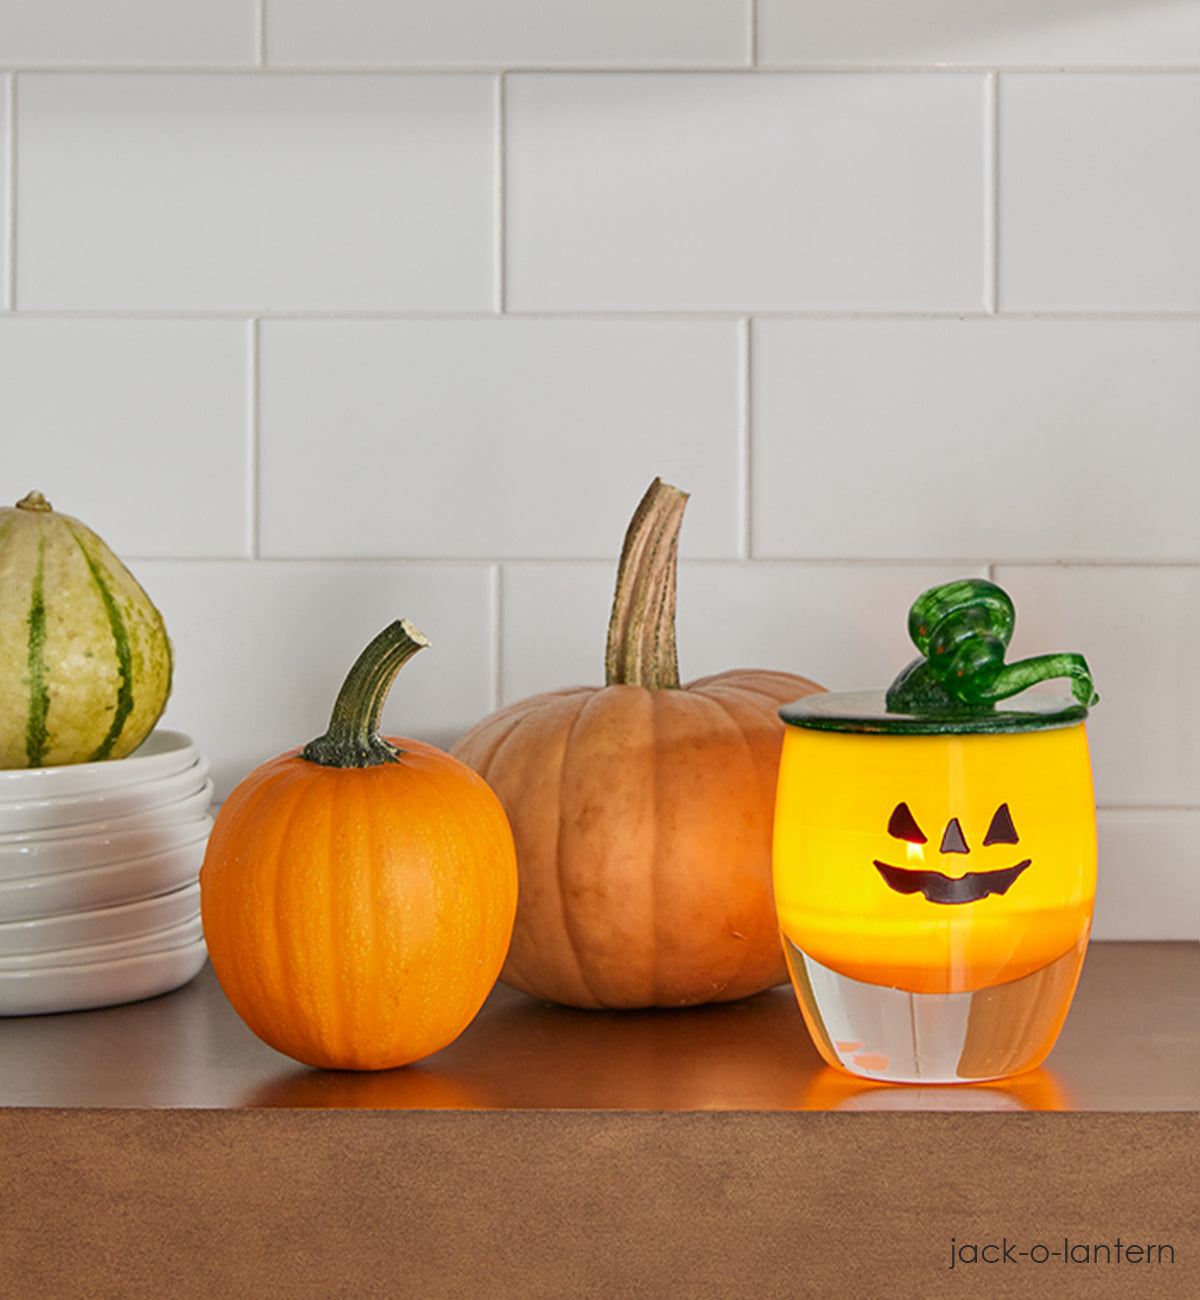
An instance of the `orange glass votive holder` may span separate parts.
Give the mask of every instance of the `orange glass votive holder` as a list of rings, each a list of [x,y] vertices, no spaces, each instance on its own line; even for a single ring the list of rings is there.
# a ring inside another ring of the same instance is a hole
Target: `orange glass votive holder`
[[[1068,1011],[1085,956],[1094,906],[1097,866],[1094,796],[1083,702],[1034,693],[997,705],[929,709],[879,692],[812,695],[780,710],[786,726],[778,781],[774,847],[774,887],[778,922],[794,990],[814,1041],[827,1063],[865,1078],[906,1083],[958,1083],[1007,1077],[1039,1066],[1053,1047]]]

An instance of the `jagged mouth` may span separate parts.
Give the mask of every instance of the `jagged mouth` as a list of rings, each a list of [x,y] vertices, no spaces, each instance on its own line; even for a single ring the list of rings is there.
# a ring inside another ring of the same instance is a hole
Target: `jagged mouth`
[[[921,893],[930,903],[952,905],[976,902],[992,894],[1003,895],[1031,864],[1031,859],[1027,858],[1013,867],[985,872],[969,872],[961,877],[950,877],[933,870],[901,868],[875,860],[874,865],[890,888],[895,892],[906,895]]]

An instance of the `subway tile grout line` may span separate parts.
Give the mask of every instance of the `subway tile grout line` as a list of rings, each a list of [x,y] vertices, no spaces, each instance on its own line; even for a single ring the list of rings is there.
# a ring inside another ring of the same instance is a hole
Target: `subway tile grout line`
[[[985,138],[984,142],[985,160],[984,185],[985,303],[988,313],[994,316],[999,314],[999,215],[1000,211],[999,142],[999,75],[994,73],[987,79],[985,93]]]
[[[260,514],[260,483],[261,381],[261,322],[255,318],[248,322],[247,445],[247,546],[250,560],[261,561]]]
[[[16,312],[17,248],[17,118],[18,112],[17,89],[17,74],[8,75],[5,90],[7,120],[4,142],[4,173],[7,190],[7,198],[4,211],[7,228],[5,234],[4,261],[5,284],[3,298],[3,308],[10,312]]]
[[[255,16],[255,52],[256,70],[265,70],[268,66],[268,53],[267,44],[268,30],[267,7],[268,0],[257,0]]]
[[[504,652],[503,647],[504,603],[504,567],[502,563],[492,563],[491,568],[491,631],[492,643],[491,703],[490,712],[494,712],[502,706],[503,698]]]
[[[739,358],[738,376],[740,388],[738,441],[739,439],[739,470],[741,477],[739,500],[739,554],[741,559],[748,561],[753,558],[752,548],[754,499],[753,494],[753,323],[751,317],[745,317],[740,323],[738,332]]]
[[[37,64],[20,61],[0,64],[0,75],[26,73],[62,76],[118,75],[243,76],[494,76],[506,74],[548,76],[747,76],[829,75],[842,76],[920,75],[943,76],[1017,73],[1041,76],[1141,75],[1186,76],[1200,73],[1200,60],[1163,64],[1113,62],[1093,65],[997,63],[833,64],[777,64],[732,62],[719,64],[608,64],[586,63],[554,65],[509,63],[451,64],[311,64],[281,65],[268,62],[265,23],[255,45],[261,42],[263,62],[187,65],[164,63]]]
[[[1200,812],[1200,804],[1185,802],[1169,804],[1111,804],[1098,800],[1096,806],[1097,815],[1125,815],[1132,814],[1140,816],[1166,814],[1184,814],[1193,815]]]
[[[851,75],[879,75],[893,73],[901,75],[954,75],[959,74],[986,75],[1008,73],[1027,73],[1031,75],[1068,76],[1142,74],[1185,75],[1200,72],[1200,61],[1190,62],[1182,60],[1171,64],[1134,64],[1110,63],[1091,65],[998,63],[890,64],[759,64],[754,71],[772,75],[793,73]]]
[[[363,322],[490,322],[531,320],[570,322],[590,321],[643,322],[692,322],[737,323],[745,319],[776,321],[987,321],[991,320],[1136,323],[1140,322],[1193,323],[1200,321],[1200,311],[1188,309],[1085,309],[1007,310],[994,313],[977,308],[904,309],[755,309],[750,307],[709,309],[648,309],[622,308],[544,310],[540,309],[472,310],[281,309],[87,308],[24,308],[14,313],[27,319],[118,321],[216,321]]]
[[[494,236],[493,255],[495,259],[494,276],[494,298],[496,313],[506,315],[507,299],[507,262],[506,251],[507,229],[507,162],[506,147],[507,125],[507,82],[505,73],[501,73],[496,79],[495,96],[496,121],[495,125],[494,192]]]
[[[1200,559],[1073,558],[1068,560],[1042,557],[1002,558],[971,556],[882,556],[842,557],[769,556],[747,559],[737,556],[680,556],[679,568],[776,569],[830,570],[835,569],[885,569],[970,567],[994,574],[997,569],[1060,569],[1065,571],[1104,569],[1116,572],[1147,570],[1193,571],[1200,576]],[[210,564],[288,568],[306,565],[433,568],[553,567],[603,568],[614,572],[620,556],[615,552],[611,555],[475,555],[447,556],[394,555],[197,555],[131,554],[124,558],[133,563],[157,562],[187,565]]]

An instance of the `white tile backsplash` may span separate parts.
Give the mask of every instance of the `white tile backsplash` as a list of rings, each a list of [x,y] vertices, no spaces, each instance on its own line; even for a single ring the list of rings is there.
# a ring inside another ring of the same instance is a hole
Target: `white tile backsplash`
[[[739,553],[739,333],[734,323],[713,321],[497,320],[484,321],[266,321],[262,327],[261,545],[263,555],[453,557],[616,556],[637,500],[655,475],[694,486],[698,499],[686,550],[705,557]]]
[[[442,0],[429,6],[385,0],[270,0],[267,10],[266,39],[268,62],[279,65],[406,66],[496,65],[534,67],[569,66],[738,66],[750,62],[751,0],[607,0],[601,5],[585,0]]]
[[[1060,77],[1018,73],[1001,77],[999,104],[999,304],[1004,311],[1200,310],[1200,157],[1197,150],[1197,125],[1200,121],[1200,74],[1159,75],[1130,73]]]
[[[493,198],[495,159],[495,79],[484,76],[364,76],[115,75],[97,74],[21,76],[18,88],[18,307],[33,309],[178,311],[487,310],[494,304]]]
[[[1195,940],[1200,931],[1200,893],[1196,891],[1197,845],[1200,840],[1200,812],[1193,808],[1167,811],[1102,810],[1098,817],[1099,863],[1093,937],[1100,940]]]
[[[446,745],[500,702],[600,675],[617,554],[632,509],[656,473],[689,491],[679,579],[678,646],[685,679],[740,665],[789,669],[837,689],[884,685],[910,656],[904,611],[922,588],[958,573],[993,575],[1018,601],[1017,654],[1075,648],[1090,655],[1103,698],[1091,721],[1103,864],[1096,931],[1103,938],[1200,937],[1200,877],[1193,864],[1200,803],[1200,621],[1198,189],[1194,137],[1200,70],[1200,13],[1193,0],[893,0],[610,0],[448,0],[439,6],[372,0],[133,0],[114,9],[83,0],[12,0],[0,14],[0,412],[8,500],[37,487],[112,543],[165,612],[179,661],[167,722],[192,733],[214,762],[220,797],[254,764],[319,732],[349,662],[387,620],[408,616],[434,643],[403,670],[385,713],[385,726]]]
[[[0,7],[0,66],[81,66],[106,64],[129,67],[167,64],[180,67],[253,65],[256,58],[259,0],[123,0],[117,5],[85,0],[6,0]]]
[[[1049,66],[1148,65],[1170,67],[1195,63],[1200,49],[1200,13],[1192,0],[1138,0],[1127,5],[1106,0],[973,0],[968,5],[955,0],[843,0],[758,0],[758,50],[760,62],[769,65],[1022,65]]]
[[[606,563],[504,564],[501,574],[502,621],[500,703],[508,704],[539,693],[573,685],[594,686],[604,685],[606,640],[616,572],[616,559]],[[687,667],[681,664],[681,671],[690,677]],[[692,521],[685,519],[685,531]]]
[[[1200,555],[1200,514],[1193,507],[1200,460],[1196,421],[1200,406],[1200,325],[1194,321],[1031,320],[990,318],[962,320],[763,320],[754,326],[753,554],[760,557],[818,558],[873,557],[1009,559],[1196,560]]]
[[[509,77],[506,99],[507,304],[514,311],[604,311],[980,310],[984,302],[984,81],[971,75],[563,75]]]
[[[33,490],[41,490],[57,510],[83,520],[121,556],[246,557],[249,543],[250,451],[248,326],[238,321],[41,318],[18,315],[0,316],[0,415],[4,506]]]

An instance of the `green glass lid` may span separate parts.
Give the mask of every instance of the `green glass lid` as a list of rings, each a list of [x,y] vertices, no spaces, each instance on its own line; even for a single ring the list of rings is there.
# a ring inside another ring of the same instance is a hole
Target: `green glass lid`
[[[1006,664],[1005,655],[1016,622],[1013,600],[998,585],[982,579],[962,579],[928,589],[914,601],[909,613],[909,634],[920,654],[901,671],[886,691],[814,694],[783,707],[779,714],[787,724],[811,729],[890,734],[989,734],[1061,727],[1081,722],[1098,699],[1086,659],[1075,653],[1046,654]],[[1021,694],[1038,683],[1058,678],[1069,679],[1071,698],[1035,693]]]

